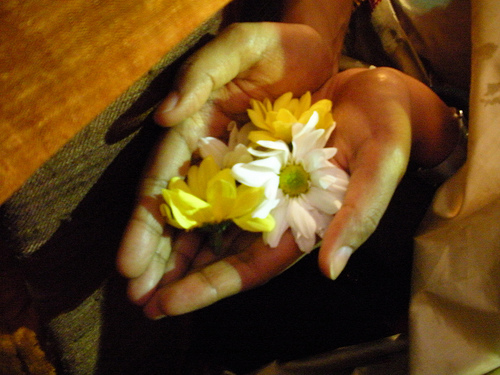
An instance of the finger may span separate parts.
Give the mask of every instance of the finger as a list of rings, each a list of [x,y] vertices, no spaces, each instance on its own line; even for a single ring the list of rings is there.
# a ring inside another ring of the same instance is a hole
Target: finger
[[[221,259],[241,252],[249,248],[258,238],[262,234],[258,233],[246,232],[236,226],[232,226],[225,230],[223,234],[221,244],[214,244],[212,238],[211,240],[210,235],[206,238],[204,246],[193,261],[192,266],[193,269],[199,269],[209,264]]]
[[[211,94],[233,80],[241,73],[246,71],[259,60],[271,41],[277,38],[277,28],[263,23],[258,25],[252,24],[235,24],[228,27],[215,39],[198,51],[184,64],[176,84],[177,89],[169,94],[165,100],[159,107],[155,115],[155,119],[160,125],[169,126],[175,125],[184,119],[199,111],[209,98]]]
[[[169,234],[164,233],[165,226],[159,211],[160,197],[145,196],[140,198],[128,224],[124,233],[117,257],[117,267],[121,274],[129,278],[136,278],[143,274],[150,263],[152,256],[159,250],[163,237],[164,241]]]
[[[409,159],[411,144],[411,112],[405,83],[391,69],[353,70],[337,74],[336,80],[333,115],[337,122],[337,128],[334,133],[335,139],[334,143],[338,150],[336,157],[340,164],[350,172],[350,180],[343,205],[330,224],[325,234],[319,256],[319,264],[323,273],[334,280],[338,276],[345,266],[351,254],[373,233],[388,205],[397,186],[405,171]]]
[[[192,231],[190,232],[180,232],[174,240],[172,253],[166,265],[163,276],[158,285],[160,287],[175,281],[185,276],[186,274],[192,267],[194,259],[199,255],[199,248],[203,238],[197,233]]]
[[[364,160],[352,174],[342,207],[334,217],[324,236],[319,255],[319,264],[323,273],[332,279],[336,279],[343,269],[352,254],[375,230],[391,199],[406,166],[406,155],[399,155],[398,151],[382,156],[377,160],[375,153],[367,151],[371,157]]]
[[[161,237],[169,238],[169,232],[165,232],[165,222],[160,213],[159,208],[162,201],[161,190],[166,187],[170,178],[180,174],[180,170],[191,157],[191,147],[180,132],[184,127],[180,126],[178,131],[166,132],[159,142],[156,148],[152,153],[152,157],[147,168],[139,191],[137,204],[125,231],[117,256],[117,268],[125,277],[136,278],[143,274],[148,267],[155,253],[164,251],[161,246],[166,242]]]
[[[271,249],[260,240],[255,242],[248,250],[209,265],[201,270],[197,271],[174,283],[165,286],[154,295],[146,306],[144,312],[149,318],[156,319],[166,315],[178,315],[190,312],[204,307],[242,291],[262,284],[277,275],[296,262],[303,254],[298,249],[291,234],[287,232],[277,248]]]
[[[183,67],[176,85],[177,89],[173,91],[159,107],[154,118],[160,125],[171,126],[199,111],[209,100],[220,105],[225,112],[236,114],[246,111],[250,98],[261,100],[265,97],[272,99],[288,91],[300,96],[306,91],[315,91],[331,76],[333,61],[329,47],[315,30],[305,25],[260,22],[235,24],[227,28],[214,40],[194,54]],[[310,59],[311,54],[315,55],[316,59]]]
[[[151,297],[156,289],[158,283],[164,275],[167,263],[170,257],[171,249],[171,236],[162,236],[157,250],[151,259],[144,272],[136,278],[129,281],[128,288],[128,296],[131,301],[139,305],[144,305]]]

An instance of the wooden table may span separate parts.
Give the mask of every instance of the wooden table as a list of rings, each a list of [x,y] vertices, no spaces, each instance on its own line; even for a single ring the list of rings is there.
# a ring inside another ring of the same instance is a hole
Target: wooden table
[[[228,0],[1,0],[0,8],[0,204],[10,197],[34,171],[79,131],[99,114],[133,83],[144,74],[167,53],[216,12],[227,4]]]

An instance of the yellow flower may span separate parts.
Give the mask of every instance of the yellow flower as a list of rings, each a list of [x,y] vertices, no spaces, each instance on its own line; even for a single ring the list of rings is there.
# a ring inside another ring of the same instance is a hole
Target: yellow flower
[[[267,97],[263,102],[255,100],[251,100],[251,104],[252,108],[247,111],[252,123],[262,130],[252,131],[249,135],[249,139],[255,143],[261,140],[265,140],[274,141],[281,140],[288,144],[292,141],[292,128],[293,124],[298,123],[306,124],[314,112],[318,112],[319,120],[316,126],[317,129],[328,129],[333,123],[331,111],[332,104],[330,100],[324,99],[317,102],[311,105],[311,95],[309,91],[299,99],[293,97],[293,93],[289,92],[279,97],[273,104]]]
[[[237,185],[229,169],[220,169],[212,157],[206,157],[199,166],[193,166],[188,170],[187,181],[179,177],[175,177],[170,180],[168,188],[161,191],[166,203],[160,206],[161,213],[169,224],[175,227],[188,230],[198,227],[217,225],[232,221],[244,230],[254,232],[267,232],[273,229],[275,224],[273,217],[269,214],[265,219],[253,217],[253,213],[264,199],[264,189],[241,185]]]

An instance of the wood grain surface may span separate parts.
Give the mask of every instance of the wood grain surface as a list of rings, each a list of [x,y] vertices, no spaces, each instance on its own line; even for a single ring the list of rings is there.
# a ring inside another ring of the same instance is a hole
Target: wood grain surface
[[[205,21],[229,2],[229,0],[38,0],[1,0],[0,8],[0,205],[13,194],[34,171],[173,48]]]

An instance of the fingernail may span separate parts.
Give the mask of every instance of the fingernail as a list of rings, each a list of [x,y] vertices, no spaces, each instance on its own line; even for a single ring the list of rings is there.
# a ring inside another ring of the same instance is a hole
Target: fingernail
[[[171,92],[167,97],[163,103],[161,107],[161,112],[168,112],[174,109],[177,104],[179,100],[179,96],[177,92]]]
[[[144,312],[146,316],[146,317],[152,320],[157,320],[161,319],[165,317],[159,310],[155,303],[150,303],[144,307]]]
[[[330,277],[333,281],[338,277],[345,267],[350,257],[354,251],[352,247],[348,246],[344,246],[339,248],[332,258],[330,265]]]

